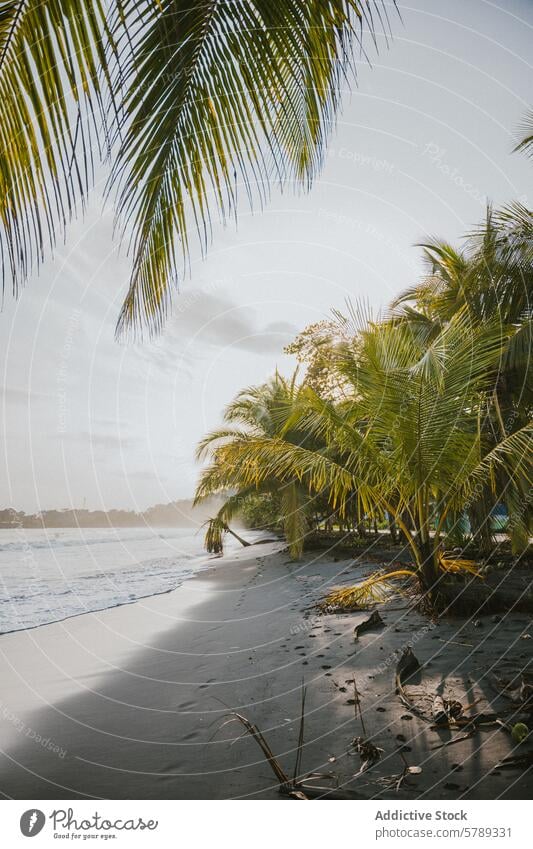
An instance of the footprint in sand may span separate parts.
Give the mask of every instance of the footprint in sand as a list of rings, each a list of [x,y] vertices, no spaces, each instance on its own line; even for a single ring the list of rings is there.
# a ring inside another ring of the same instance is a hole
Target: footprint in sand
[[[198,732],[194,731],[191,731],[191,732],[183,736],[181,740],[186,741],[198,738],[199,736]]]

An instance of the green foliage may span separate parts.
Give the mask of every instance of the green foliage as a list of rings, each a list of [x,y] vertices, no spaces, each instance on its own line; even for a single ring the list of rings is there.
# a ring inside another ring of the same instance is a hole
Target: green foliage
[[[508,532],[516,553],[527,547],[532,528],[533,430],[528,341],[531,318],[531,216],[521,207],[512,207],[495,214],[490,211],[482,228],[468,238],[464,252],[438,241],[424,246],[429,276],[398,299],[389,318],[375,320],[363,308],[352,309],[348,319],[338,315],[333,323],[311,326],[299,336],[291,350],[306,363],[321,365],[299,384],[276,375],[272,382],[242,392],[226,411],[226,423],[241,422],[243,430],[222,430],[204,439],[199,451],[210,450],[213,463],[202,474],[197,497],[204,497],[224,487],[280,493],[285,530],[293,556],[299,556],[310,518],[324,502],[339,521],[356,521],[363,515],[379,522],[390,516],[409,544],[422,586],[432,592],[443,573],[467,571],[478,575],[474,562],[459,558],[443,558],[441,541],[464,536],[457,523],[466,511],[477,542],[490,545],[490,514],[496,504],[505,500],[509,514]],[[331,385],[342,386],[342,392],[329,392]],[[324,378],[327,359],[329,376]]]
[[[199,443],[198,458],[209,457],[210,463],[202,472],[194,500],[199,502],[217,493],[233,492],[219,512],[218,517],[228,523],[233,515],[242,514],[251,496],[261,497],[268,496],[280,505],[279,513],[292,557],[297,560],[301,555],[308,526],[308,518],[313,509],[313,498],[307,486],[296,476],[287,475],[282,478],[274,470],[269,474],[264,473],[280,444],[294,448],[304,445],[313,450],[319,450],[322,444],[295,423],[291,425],[306,388],[298,386],[296,372],[289,381],[277,373],[265,384],[242,391],[226,409],[224,415],[226,426],[209,434]],[[263,458],[248,464],[246,457],[248,451],[262,454]]]
[[[253,493],[243,500],[240,515],[245,524],[251,528],[258,529],[271,529],[279,527],[281,523],[282,506],[280,496],[275,493],[269,493],[259,494]]]

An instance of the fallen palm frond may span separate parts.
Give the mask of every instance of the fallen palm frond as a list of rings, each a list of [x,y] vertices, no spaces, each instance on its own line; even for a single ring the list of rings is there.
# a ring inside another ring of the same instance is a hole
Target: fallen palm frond
[[[454,574],[468,573],[476,577],[483,578],[484,577],[477,567],[476,562],[468,559],[454,558],[449,558],[439,555],[438,564],[439,562],[439,568],[444,572]]]
[[[397,588],[390,582],[406,578],[418,580],[415,573],[407,568],[387,573],[376,573],[359,584],[337,589],[330,592],[320,604],[319,609],[328,612],[340,610],[358,610],[367,608],[381,602],[386,601]]]
[[[404,579],[419,581],[415,572],[410,569],[399,569],[386,573],[377,573],[358,584],[333,590],[326,597],[318,606],[324,612],[345,611],[367,609],[377,604],[387,601],[393,592],[398,592],[398,587],[394,582]],[[477,570],[475,562],[470,560],[455,558],[446,558],[441,555],[439,559],[439,566],[442,571],[453,574],[467,573],[482,578],[482,574]]]

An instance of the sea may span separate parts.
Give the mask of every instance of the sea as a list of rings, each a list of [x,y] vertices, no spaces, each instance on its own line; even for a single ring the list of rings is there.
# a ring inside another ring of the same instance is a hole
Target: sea
[[[0,634],[32,628],[84,613],[131,603],[139,599],[172,590],[191,577],[212,565],[213,561],[203,549],[203,531],[187,528],[142,528],[0,529]],[[231,537],[227,543],[228,552],[241,546]]]

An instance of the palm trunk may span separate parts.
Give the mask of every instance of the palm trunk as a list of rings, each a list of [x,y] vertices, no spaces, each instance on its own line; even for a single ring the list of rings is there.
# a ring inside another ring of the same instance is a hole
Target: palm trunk
[[[419,542],[420,556],[420,577],[423,590],[428,594],[430,598],[434,598],[439,578],[439,574],[437,560],[437,549],[435,543],[430,539]]]
[[[468,515],[471,527],[471,534],[473,539],[479,548],[479,552],[483,555],[487,555],[493,550],[494,544],[490,523],[490,505],[484,496],[476,504],[472,505],[468,511]]]
[[[429,525],[429,494],[424,487],[421,487],[416,496],[416,502],[418,526],[417,533],[417,543],[420,554],[420,577],[423,589],[428,594],[430,598],[434,597],[436,586],[439,576],[438,569],[437,556],[438,538],[432,539],[430,534]]]
[[[226,524],[225,529],[228,533],[229,533],[235,538],[245,547],[247,547],[251,545],[251,543],[247,541],[242,538],[228,526]]]

